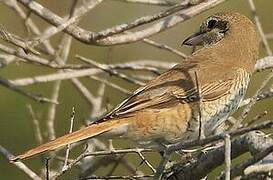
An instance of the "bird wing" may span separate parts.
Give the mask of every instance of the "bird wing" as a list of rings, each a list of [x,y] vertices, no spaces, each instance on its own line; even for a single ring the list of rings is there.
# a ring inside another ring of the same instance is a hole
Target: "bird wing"
[[[212,80],[205,84],[201,82],[198,86],[198,76],[196,76],[196,67],[191,67],[178,65],[159,76],[146,85],[137,89],[131,96],[126,99],[119,105],[108,114],[107,114],[105,119],[117,117],[132,116],[134,112],[150,109],[159,108],[170,107],[178,103],[189,103],[198,101],[200,99],[199,92],[201,92],[202,102],[212,101],[228,93],[231,87],[232,83],[232,79],[220,80]]]

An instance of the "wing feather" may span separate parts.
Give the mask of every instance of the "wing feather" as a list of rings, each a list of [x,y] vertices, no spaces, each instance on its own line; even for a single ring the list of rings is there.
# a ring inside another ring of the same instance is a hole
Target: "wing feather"
[[[173,68],[173,69],[164,73],[149,83],[145,86],[139,88],[129,97],[107,115],[105,119],[118,116],[131,116],[135,112],[143,110],[158,108],[170,107],[170,105],[174,105],[177,103],[190,103],[199,100],[198,90],[196,85],[196,81],[193,77],[193,73],[186,71],[180,67],[177,69]],[[218,81],[213,81],[209,83],[203,84],[200,85],[201,90],[202,102],[212,101],[228,93],[230,89],[232,84],[232,80]]]

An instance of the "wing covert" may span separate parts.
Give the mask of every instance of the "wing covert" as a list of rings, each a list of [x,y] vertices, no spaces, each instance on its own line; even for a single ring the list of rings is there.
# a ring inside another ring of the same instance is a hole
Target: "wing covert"
[[[115,117],[120,116],[130,116],[134,114],[134,112],[150,109],[158,108],[171,107],[171,105],[175,105],[177,103],[190,103],[195,102],[199,100],[199,96],[198,91],[196,84],[197,82],[195,77],[192,72],[185,71],[185,69],[181,68],[176,69],[174,66],[174,68],[164,73],[153,80],[145,86],[139,88],[129,97],[125,100],[108,114],[107,113],[106,119]],[[202,102],[208,101],[212,101],[228,93],[230,89],[232,84],[232,79],[227,81],[213,81],[210,83],[200,85],[202,98]]]

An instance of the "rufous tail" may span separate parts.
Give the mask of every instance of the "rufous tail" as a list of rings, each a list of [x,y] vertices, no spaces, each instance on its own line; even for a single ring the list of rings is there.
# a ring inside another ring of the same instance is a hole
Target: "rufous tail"
[[[93,137],[119,127],[127,124],[129,120],[125,119],[118,119],[116,120],[111,120],[96,124],[93,124],[89,126],[69,134],[65,135],[54,140],[41,145],[30,150],[26,152],[11,159],[11,161],[21,160],[47,151],[55,150],[56,149],[64,146],[70,144]]]

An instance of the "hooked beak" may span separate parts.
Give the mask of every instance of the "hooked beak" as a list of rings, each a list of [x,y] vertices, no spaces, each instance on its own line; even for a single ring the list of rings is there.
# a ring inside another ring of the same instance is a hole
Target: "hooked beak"
[[[203,43],[203,38],[205,33],[203,32],[199,32],[195,33],[190,36],[183,41],[181,47],[182,45],[195,46],[202,45]]]

